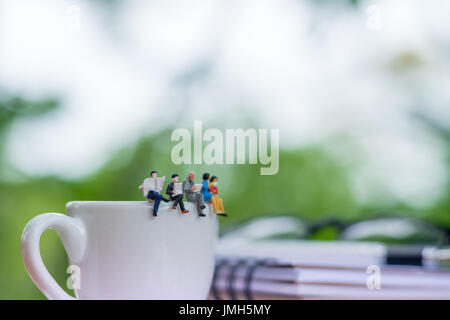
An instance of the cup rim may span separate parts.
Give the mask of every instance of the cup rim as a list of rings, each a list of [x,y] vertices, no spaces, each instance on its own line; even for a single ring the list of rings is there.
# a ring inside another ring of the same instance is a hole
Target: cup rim
[[[149,204],[149,202],[147,201],[127,201],[123,200],[119,201],[95,201],[97,200],[84,201],[74,200],[76,201],[71,201],[66,204],[66,209],[83,206],[81,207],[91,206],[89,207],[103,205],[101,206],[110,205],[138,205]]]

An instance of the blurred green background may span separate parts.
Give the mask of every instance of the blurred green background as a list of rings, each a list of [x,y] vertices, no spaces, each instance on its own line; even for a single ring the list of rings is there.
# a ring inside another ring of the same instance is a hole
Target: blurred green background
[[[220,177],[220,189],[229,217],[220,221],[222,228],[263,215],[292,214],[313,222],[332,217],[348,222],[356,221],[380,213],[392,212],[409,217],[417,217],[442,226],[450,227],[449,202],[450,189],[447,189],[446,195],[428,207],[419,210],[401,202],[386,206],[362,206],[353,196],[349,180],[352,164],[337,160],[322,147],[313,145],[302,149],[280,151],[280,169],[278,174],[273,176],[259,176],[259,165],[189,166],[177,166],[168,161],[171,149],[159,142],[165,141],[169,143],[171,130],[167,129],[155,135],[141,138],[134,147],[125,147],[116,154],[98,171],[82,179],[74,181],[62,179],[56,176],[31,177],[16,171],[17,180],[0,182],[0,251],[1,255],[0,274],[0,299],[36,299],[44,297],[27,276],[20,255],[20,237],[25,224],[37,214],[48,212],[65,212],[65,203],[74,200],[142,200],[142,195],[137,189],[142,180],[149,175],[149,170],[156,168],[163,176],[176,172],[183,176],[190,170],[197,172],[197,181],[203,172],[213,173]],[[5,137],[8,125],[18,117],[38,117],[59,105],[54,100],[30,101],[15,97],[0,103],[2,129],[1,138]],[[49,230],[41,238],[41,253],[50,272],[61,285],[69,278],[65,271],[68,265],[66,254],[55,231]],[[315,239],[328,239],[325,234],[311,237]],[[8,169],[2,164],[2,171]]]
[[[220,221],[222,231],[255,217],[293,214],[310,222],[333,218],[349,223],[383,215],[391,215],[418,218],[442,227],[450,228],[450,184],[449,69],[448,21],[434,16],[442,11],[437,4],[424,5],[433,9],[426,13],[418,0],[394,8],[370,1],[287,1],[246,4],[216,1],[217,7],[203,14],[211,20],[198,28],[201,41],[190,34],[188,22],[197,21],[196,7],[185,16],[187,5],[177,1],[168,6],[162,2],[117,1],[47,1],[30,9],[21,1],[2,1],[4,18],[0,30],[0,40],[6,43],[0,62],[0,299],[44,299],[26,273],[20,254],[20,236],[27,222],[38,213],[65,212],[65,203],[75,200],[144,200],[137,188],[153,168],[166,177],[175,172],[184,177],[190,171],[196,171],[198,183],[204,171],[219,176],[219,188],[228,216]],[[260,176],[260,165],[175,165],[170,161],[172,129],[183,127],[192,130],[192,119],[203,120],[205,128],[279,128],[281,145],[278,175]],[[65,289],[68,263],[63,247],[56,233],[50,229],[41,238],[41,255],[50,272]],[[379,167],[365,167],[371,162],[388,162],[399,146],[414,146],[415,142],[438,151],[432,156],[418,146],[416,154],[405,153],[397,163],[404,164],[410,179]],[[59,28],[51,18],[69,10],[72,18],[74,4],[82,8],[81,35],[51,33]],[[383,9],[385,22],[392,20],[390,13],[395,12],[393,24],[385,23],[383,34],[371,18],[375,8]],[[430,157],[430,172],[406,168],[410,161]],[[417,202],[417,197],[393,192],[411,187],[427,200]],[[333,232],[323,231],[310,235],[311,239],[335,239]],[[385,138],[377,145],[365,135],[368,127],[371,135]],[[254,13],[247,29],[241,28],[237,21],[247,21],[248,12]],[[367,168],[375,179],[355,180]],[[102,33],[102,38],[84,42],[79,40]],[[74,43],[76,51],[64,52],[61,48]],[[52,171],[54,164],[64,162],[71,164]],[[104,152],[101,144],[112,145],[111,152]],[[103,158],[86,168],[100,152]],[[421,184],[427,177],[440,183]],[[39,17],[37,25],[29,21],[31,17]],[[387,178],[391,178],[395,188],[388,187]],[[82,173],[71,175],[70,166]],[[143,93],[156,92],[150,99]],[[425,134],[423,142],[413,140]]]

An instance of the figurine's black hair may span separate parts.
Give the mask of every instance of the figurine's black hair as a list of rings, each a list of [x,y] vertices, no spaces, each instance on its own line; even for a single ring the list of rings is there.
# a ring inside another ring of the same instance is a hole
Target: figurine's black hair
[[[153,173],[157,173],[157,171],[153,170],[152,172],[151,170],[150,177]]]
[[[217,178],[219,177],[216,176],[211,176],[210,181],[211,182],[212,182]]]
[[[208,180],[210,176],[210,174],[208,173],[204,173],[203,176],[203,180]]]
[[[176,174],[178,173],[174,173],[174,175],[173,173],[171,177],[172,179],[180,175]]]

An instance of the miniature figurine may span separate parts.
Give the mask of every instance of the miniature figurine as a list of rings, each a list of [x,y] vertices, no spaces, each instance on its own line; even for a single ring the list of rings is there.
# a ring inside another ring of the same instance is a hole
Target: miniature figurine
[[[189,212],[189,210],[186,210],[184,206],[183,199],[183,195],[181,187],[181,183],[178,183],[178,178],[179,180],[178,174],[174,173],[171,177],[172,178],[172,182],[168,184],[166,191],[166,194],[168,194],[170,198],[170,200],[174,201],[173,204],[172,209],[176,209],[176,206],[179,204],[182,213],[184,214]]]
[[[157,177],[157,171],[151,171],[150,177],[145,179],[141,185],[139,186],[139,190],[143,191],[144,195],[148,200],[149,202],[154,201],[153,211],[153,215],[156,216],[158,211],[161,200],[165,202],[169,202],[169,200],[163,197],[160,193],[163,187],[165,179],[165,176],[161,177]]]
[[[208,181],[210,177],[210,174],[208,173],[204,173],[203,176],[202,186],[201,193],[203,196],[204,202],[210,203],[211,201],[212,194],[209,191],[209,185]]]
[[[218,195],[218,187],[217,189],[218,183],[218,177],[214,176],[212,176],[210,180],[209,188],[209,192],[212,194],[211,201],[215,213],[222,216],[227,216],[227,215],[223,206],[223,201]]]
[[[201,191],[203,185],[199,184],[195,184],[194,180],[195,178],[195,173],[193,172],[189,172],[187,177],[184,181],[182,187],[182,189],[186,197],[187,201],[194,202],[198,210],[198,213],[200,217],[205,217],[206,215],[202,212],[206,207],[205,203],[204,202],[203,195],[196,192]]]

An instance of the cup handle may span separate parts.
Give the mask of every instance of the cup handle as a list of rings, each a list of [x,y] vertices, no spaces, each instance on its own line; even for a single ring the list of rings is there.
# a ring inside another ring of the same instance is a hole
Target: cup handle
[[[80,263],[86,250],[87,238],[84,226],[80,220],[63,214],[55,213],[45,213],[37,216],[30,220],[23,231],[21,241],[21,252],[25,267],[30,276],[36,285],[44,294],[48,299],[55,300],[61,300],[76,299],[64,291],[49,273],[44,264],[41,257],[39,244],[42,233],[48,229],[54,229],[58,234],[70,259],[74,263]]]

